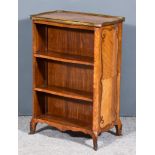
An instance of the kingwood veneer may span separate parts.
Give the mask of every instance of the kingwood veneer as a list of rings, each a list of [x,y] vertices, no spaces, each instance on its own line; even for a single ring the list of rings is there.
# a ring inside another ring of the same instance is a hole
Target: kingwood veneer
[[[123,17],[119,17],[104,15],[83,13],[66,11],[53,11],[30,16],[32,17],[33,44],[33,115],[30,124],[30,132],[31,134],[35,133],[37,123],[46,123],[62,131],[70,130],[75,131],[80,131],[93,137],[93,141],[94,149],[97,150],[97,138],[101,132],[104,132],[116,126],[116,135],[121,135],[122,125],[119,114],[120,112],[120,83],[121,65],[122,27]]]

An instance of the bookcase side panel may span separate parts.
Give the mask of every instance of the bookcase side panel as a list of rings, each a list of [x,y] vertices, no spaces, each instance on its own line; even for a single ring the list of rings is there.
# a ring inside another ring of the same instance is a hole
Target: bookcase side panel
[[[123,25],[124,24],[120,23],[118,25],[118,56],[117,71],[117,123],[121,123],[120,118],[120,86],[121,74],[121,70],[122,56],[122,37]]]
[[[32,99],[33,105],[33,117],[36,117],[45,113],[45,105],[46,99],[45,95],[35,92],[34,89],[37,85],[41,85],[45,84],[45,82],[47,78],[46,70],[47,68],[46,62],[39,61],[38,59],[33,56],[34,53],[39,50],[45,50],[47,46],[46,45],[46,27],[41,25],[35,24],[33,21],[32,24],[32,36],[33,40],[32,45],[33,52],[32,56],[33,66],[33,86],[32,95],[33,101]]]
[[[120,83],[116,81],[119,81],[117,77],[118,75],[118,63],[119,57],[118,53],[119,49],[119,43],[118,34],[119,36],[118,24],[114,25],[108,26],[106,26],[102,28],[102,43],[101,48],[102,46],[101,57],[102,58],[101,65],[101,74],[100,83],[102,88],[101,91],[100,110],[100,129],[105,131],[114,126],[117,121],[117,115],[119,110],[118,101],[118,83]]]

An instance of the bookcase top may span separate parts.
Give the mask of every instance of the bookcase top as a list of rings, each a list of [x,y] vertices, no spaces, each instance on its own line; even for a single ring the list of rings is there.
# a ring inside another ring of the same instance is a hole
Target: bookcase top
[[[122,22],[126,19],[123,17],[115,16],[100,14],[89,13],[79,12],[68,11],[60,10],[55,10],[57,11],[53,11],[45,12],[37,14],[31,15],[31,19],[34,20],[43,20],[55,22],[60,23],[76,25],[81,25],[97,27],[101,27],[105,25],[109,25],[121,22]]]

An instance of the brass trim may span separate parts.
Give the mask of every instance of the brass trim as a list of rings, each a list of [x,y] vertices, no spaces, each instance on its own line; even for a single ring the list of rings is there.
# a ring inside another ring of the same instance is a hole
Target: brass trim
[[[100,14],[93,13],[81,12],[68,11],[62,10],[57,10],[53,11],[50,11],[36,14],[32,15],[30,15],[30,19],[35,20],[41,20],[46,19],[44,20],[51,21],[61,23],[69,24],[78,25],[90,26],[97,27],[101,27],[105,25],[109,25],[125,21],[125,17],[117,16],[115,16]],[[103,23],[101,24],[97,24],[89,22],[82,22],[74,20],[68,20],[56,19],[41,17],[37,17],[40,15],[42,15],[50,13],[58,13],[56,12],[69,13],[73,13],[86,15],[90,15],[102,17],[113,18],[117,18],[117,21]]]

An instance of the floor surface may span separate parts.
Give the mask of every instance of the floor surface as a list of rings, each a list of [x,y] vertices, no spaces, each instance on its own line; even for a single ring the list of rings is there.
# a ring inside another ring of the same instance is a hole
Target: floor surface
[[[28,135],[29,129],[29,124],[31,117],[29,116],[20,116],[19,119],[19,124],[18,128],[19,128],[18,133],[19,143],[18,148],[19,146],[19,155],[135,155],[136,153],[136,121],[135,117],[123,117],[121,118],[123,126],[123,136],[116,136],[113,134],[115,130],[113,129],[109,132],[102,133],[99,137],[98,140],[98,150],[94,151],[92,147],[93,145],[92,139],[88,136],[85,136],[84,134],[73,132],[62,132],[54,128],[50,127],[45,124],[38,124],[37,127],[37,133],[33,135]]]

